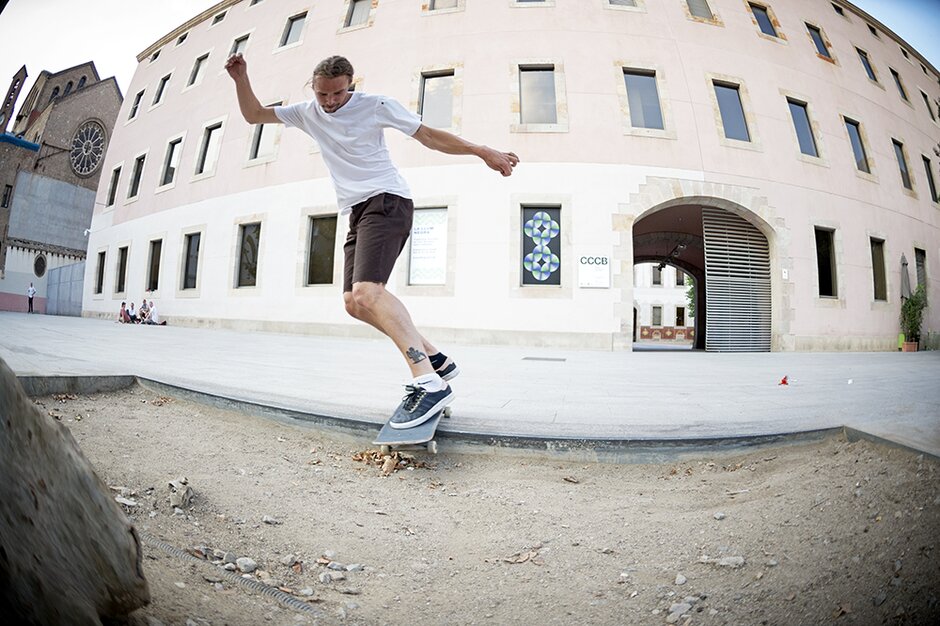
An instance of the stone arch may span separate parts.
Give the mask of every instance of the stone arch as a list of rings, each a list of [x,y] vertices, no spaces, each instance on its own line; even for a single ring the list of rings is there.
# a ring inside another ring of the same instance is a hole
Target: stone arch
[[[614,334],[613,349],[630,349],[632,344],[633,267],[637,261],[634,255],[634,226],[642,220],[664,210],[685,206],[713,207],[725,210],[746,220],[757,228],[767,239],[770,251],[772,304],[772,330],[771,351],[794,349],[788,326],[793,313],[790,301],[791,285],[781,278],[782,270],[792,270],[792,262],[789,255],[790,236],[786,221],[757,189],[746,186],[667,177],[650,177],[620,205],[613,219],[613,229],[620,239],[613,249],[613,264],[620,269],[620,276],[614,285],[622,291],[621,302],[615,305],[615,315],[620,321],[619,332]]]

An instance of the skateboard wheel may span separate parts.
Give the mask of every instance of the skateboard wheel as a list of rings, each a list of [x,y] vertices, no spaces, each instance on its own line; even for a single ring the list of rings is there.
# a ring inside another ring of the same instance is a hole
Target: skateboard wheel
[[[430,454],[436,454],[438,453],[438,449],[437,442],[433,440],[429,442],[427,448]]]
[[[443,416],[446,418],[450,418],[452,415],[452,409],[449,405],[443,409]]]
[[[389,455],[391,452],[391,447],[388,445],[381,445],[380,448],[380,454],[385,455]]]

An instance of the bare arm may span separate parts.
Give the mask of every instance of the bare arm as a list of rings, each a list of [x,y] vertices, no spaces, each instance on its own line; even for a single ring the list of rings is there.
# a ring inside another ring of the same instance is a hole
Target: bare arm
[[[450,133],[423,125],[421,125],[413,137],[428,148],[448,154],[459,155],[474,155],[483,160],[487,166],[505,176],[510,176],[514,167],[518,164],[520,158],[511,152],[501,152],[487,146],[474,144]]]
[[[247,122],[253,124],[260,124],[281,123],[280,119],[276,116],[273,107],[264,107],[257,98],[252,89],[247,72],[247,64],[241,54],[234,54],[226,61],[225,68],[235,83],[237,98],[242,115]]]

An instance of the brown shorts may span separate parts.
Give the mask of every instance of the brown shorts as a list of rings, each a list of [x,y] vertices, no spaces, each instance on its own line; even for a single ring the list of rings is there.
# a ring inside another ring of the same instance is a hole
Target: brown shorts
[[[344,247],[344,292],[351,292],[353,283],[362,282],[387,283],[397,258],[403,249],[411,231],[414,209],[412,200],[388,193],[382,193],[353,206],[349,222],[350,228]]]

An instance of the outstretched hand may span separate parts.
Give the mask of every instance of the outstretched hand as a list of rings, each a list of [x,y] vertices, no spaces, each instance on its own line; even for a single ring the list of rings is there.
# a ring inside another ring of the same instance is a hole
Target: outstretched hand
[[[487,147],[481,156],[487,166],[494,170],[500,172],[505,178],[511,175],[514,167],[519,163],[519,157],[512,152],[502,152]]]
[[[247,63],[244,59],[241,53],[237,53],[230,56],[227,60],[224,66],[230,77],[234,80],[247,77]]]

